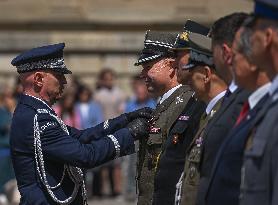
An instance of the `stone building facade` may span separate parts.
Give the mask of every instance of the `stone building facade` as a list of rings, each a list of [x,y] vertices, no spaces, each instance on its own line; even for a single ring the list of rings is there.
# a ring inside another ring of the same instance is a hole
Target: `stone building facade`
[[[146,0],[48,0],[0,0],[0,85],[11,83],[16,75],[15,71],[10,64],[12,57],[22,51],[35,46],[60,42],[66,42],[66,53],[65,60],[70,69],[86,83],[92,87],[95,83],[96,75],[102,67],[112,67],[118,74],[119,79],[118,81],[121,87],[128,90],[129,76],[141,70],[133,66],[138,53],[142,49],[144,36],[145,31],[149,29],[154,30],[177,31],[182,30],[184,22],[188,18],[192,19],[204,24],[209,25],[215,20],[220,17],[235,11],[250,11],[253,6],[251,1],[245,0],[157,0],[150,1]]]

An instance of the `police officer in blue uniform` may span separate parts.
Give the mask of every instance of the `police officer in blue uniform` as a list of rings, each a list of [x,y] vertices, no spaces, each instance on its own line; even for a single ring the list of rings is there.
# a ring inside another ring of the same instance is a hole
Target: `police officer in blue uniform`
[[[72,127],[67,126],[56,114],[51,107],[61,96],[66,82],[65,74],[71,74],[64,63],[63,55],[64,43],[61,43],[32,49],[23,53],[12,60],[12,64],[16,67],[22,84],[24,89],[24,93],[21,97],[14,113],[11,129],[11,137],[10,141],[13,164],[18,185],[21,196],[20,204],[24,205],[55,204],[86,204],[86,192],[82,168],[91,168],[118,157],[130,154],[134,152],[134,141],[139,138],[147,135],[149,128],[148,118],[151,118],[151,110],[146,108],[122,115],[114,119],[106,121],[94,127],[83,130],[78,130]]]

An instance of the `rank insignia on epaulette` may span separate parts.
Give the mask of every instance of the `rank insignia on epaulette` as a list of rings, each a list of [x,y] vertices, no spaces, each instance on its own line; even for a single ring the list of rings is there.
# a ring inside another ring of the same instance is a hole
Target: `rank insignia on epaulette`
[[[161,132],[161,128],[153,127],[151,127],[150,130],[150,134],[157,134]]]
[[[179,116],[178,120],[182,121],[186,121],[189,120],[189,116],[184,115],[180,115],[182,116]]]

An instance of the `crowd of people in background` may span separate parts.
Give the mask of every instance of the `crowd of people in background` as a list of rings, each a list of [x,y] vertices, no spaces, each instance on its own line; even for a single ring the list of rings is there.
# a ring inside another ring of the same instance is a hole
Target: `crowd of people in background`
[[[65,92],[61,100],[53,108],[58,115],[66,124],[79,129],[85,129],[96,125],[104,121],[115,117],[125,112],[130,112],[140,108],[147,107],[155,108],[156,102],[149,94],[143,79],[138,75],[131,76],[130,82],[132,90],[132,96],[128,96],[124,91],[117,86],[117,76],[113,69],[107,68],[103,68],[99,74],[95,88],[82,83],[75,75],[71,81],[72,85],[66,88]],[[134,154],[124,158],[120,158],[111,162],[87,171],[86,176],[86,181],[89,192],[89,198],[95,199],[111,198],[123,196],[125,200],[132,202],[136,200],[135,179],[137,156]],[[14,88],[4,87],[0,93],[0,170],[5,170],[5,172],[0,172],[0,205],[11,204],[18,204],[20,199],[20,195],[17,189],[10,153],[9,144],[9,132],[13,112],[16,106],[18,98],[22,91],[19,79],[15,84]]]

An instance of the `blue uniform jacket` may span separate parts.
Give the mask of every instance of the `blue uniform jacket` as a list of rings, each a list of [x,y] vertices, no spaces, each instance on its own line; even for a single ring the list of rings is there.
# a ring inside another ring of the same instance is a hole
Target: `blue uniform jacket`
[[[63,130],[57,120],[47,113],[42,113],[38,115],[38,123],[40,130],[42,150],[45,166],[47,180],[52,187],[60,182],[62,176],[64,164],[75,166],[82,168],[91,168],[115,158],[116,149],[114,143],[107,135],[112,134],[117,139],[120,146],[120,156],[134,153],[134,141],[128,129],[124,128],[128,122],[124,114],[119,117],[91,128],[83,130],[78,130],[72,127],[68,127],[69,135]],[[10,139],[12,159],[19,190],[21,195],[21,200],[20,204],[25,205],[36,205],[55,204],[48,194],[38,175],[34,151],[34,117],[37,113],[38,109],[47,109],[52,115],[56,113],[42,101],[30,96],[22,95],[20,99],[14,114],[11,127],[11,139]],[[74,185],[67,173],[60,188],[53,190],[58,199],[63,200],[71,195]],[[82,198],[80,189],[76,198],[72,204],[82,204]]]

